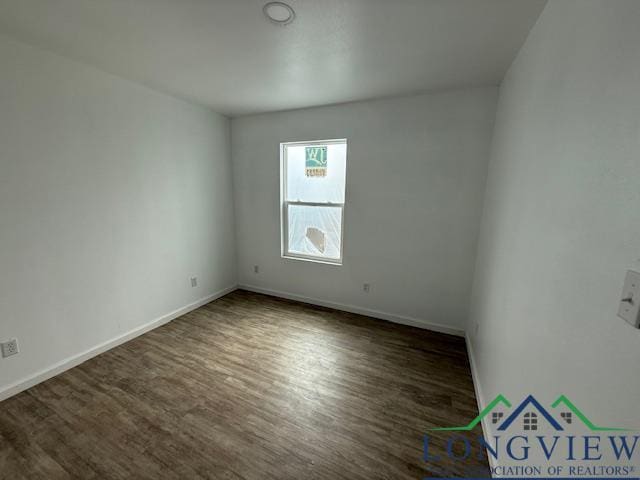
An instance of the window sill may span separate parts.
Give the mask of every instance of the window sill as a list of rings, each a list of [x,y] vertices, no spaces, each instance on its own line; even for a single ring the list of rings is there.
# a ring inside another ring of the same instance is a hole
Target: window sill
[[[336,266],[342,266],[342,260],[337,260],[334,261],[330,260],[320,259],[305,257],[290,255],[281,255],[281,258],[288,260],[292,260],[308,262]]]

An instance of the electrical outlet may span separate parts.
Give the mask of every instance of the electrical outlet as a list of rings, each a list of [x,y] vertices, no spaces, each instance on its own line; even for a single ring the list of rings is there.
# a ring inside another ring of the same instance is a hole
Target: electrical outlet
[[[18,342],[17,339],[13,339],[1,344],[2,356],[4,358],[14,355],[18,354],[19,352]]]
[[[191,287],[196,287],[198,283],[198,281],[197,277],[191,277],[190,282],[191,280]]]
[[[254,265],[254,273],[257,274],[259,273],[259,267],[258,265]]]
[[[363,286],[363,291],[367,293],[371,292],[370,291],[370,284],[368,283],[364,283]]]

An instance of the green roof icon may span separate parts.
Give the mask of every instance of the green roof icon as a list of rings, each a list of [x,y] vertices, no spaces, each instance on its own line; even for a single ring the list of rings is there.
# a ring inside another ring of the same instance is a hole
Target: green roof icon
[[[472,420],[468,425],[460,427],[455,427],[435,428],[429,430],[436,431],[470,431],[481,422],[483,418],[487,416],[494,408],[500,404],[502,404],[509,408],[511,407],[511,403],[500,393],[486,408],[482,410],[479,415]]]
[[[595,425],[565,396],[565,395],[561,395],[552,405],[552,408],[556,408],[561,405],[563,405],[567,408],[577,417],[584,423],[586,427],[593,431],[628,431],[628,429],[621,428],[601,427]]]

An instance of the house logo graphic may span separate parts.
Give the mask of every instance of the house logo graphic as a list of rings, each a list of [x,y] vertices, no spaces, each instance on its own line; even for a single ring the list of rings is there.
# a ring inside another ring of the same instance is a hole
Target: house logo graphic
[[[613,427],[605,427],[597,426],[564,395],[559,396],[556,401],[551,404],[551,411],[559,417],[557,418],[548,411],[532,394],[527,397],[505,418],[505,412],[501,409],[510,409],[513,405],[504,395],[500,394],[475,418],[467,426],[437,428],[429,429],[433,431],[471,431],[490,414],[491,423],[497,427],[497,431],[503,432],[510,428],[517,420],[521,420],[522,431],[538,431],[539,423],[543,418],[556,431],[563,431],[569,426],[573,424],[575,419],[580,420],[591,432],[601,432],[630,431],[630,429]]]
[[[566,395],[561,395],[547,407],[531,394],[515,405],[501,393],[468,424],[463,426],[433,428],[423,438],[423,457],[431,470],[448,468],[446,463],[455,464],[457,469],[464,468],[460,462],[467,462],[466,467],[471,468],[486,456],[490,462],[490,475],[505,478],[612,478],[628,480],[636,479],[640,462],[640,436],[637,429],[602,426],[591,420]],[[490,437],[474,436],[473,431],[482,422],[491,433]],[[448,438],[441,434],[449,432]],[[479,478],[475,475],[465,478]]]

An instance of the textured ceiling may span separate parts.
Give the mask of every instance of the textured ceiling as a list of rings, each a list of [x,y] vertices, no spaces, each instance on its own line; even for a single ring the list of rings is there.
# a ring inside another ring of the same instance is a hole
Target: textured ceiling
[[[498,84],[545,4],[544,0],[293,0],[288,2],[296,11],[296,20],[288,26],[273,25],[262,15],[263,0],[0,0],[0,32],[21,40],[180,97],[209,106],[221,113],[233,115],[304,107],[449,88]]]

